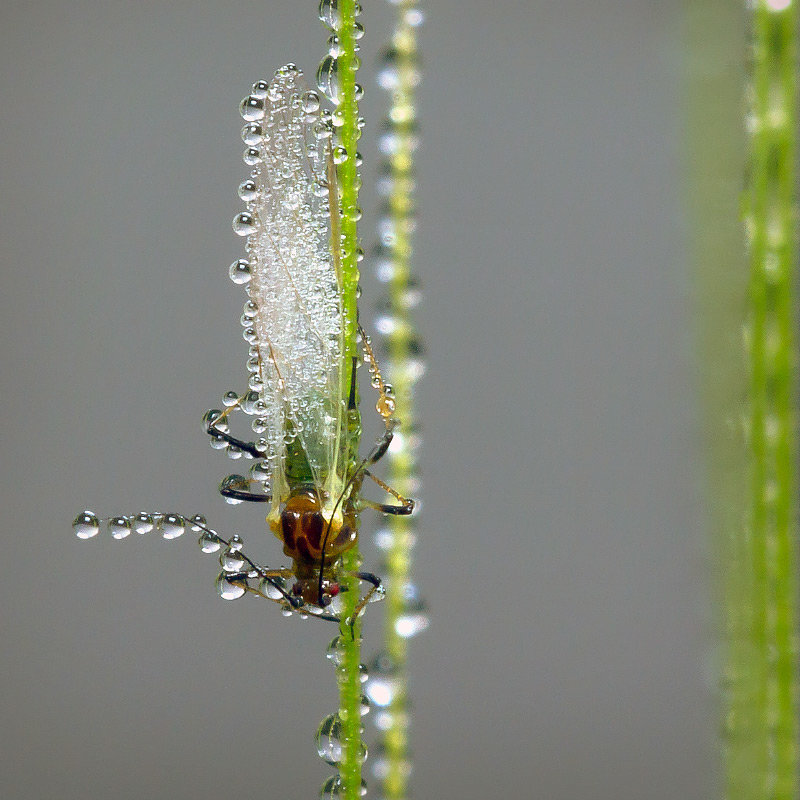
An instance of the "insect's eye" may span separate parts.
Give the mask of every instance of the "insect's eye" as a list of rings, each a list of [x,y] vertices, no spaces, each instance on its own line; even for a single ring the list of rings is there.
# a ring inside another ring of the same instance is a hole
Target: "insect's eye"
[[[301,583],[295,583],[292,588],[292,592],[295,596],[299,596],[302,592],[302,588],[300,584]]]
[[[338,584],[331,584],[328,589],[328,593],[331,598],[336,596],[340,593],[340,588]]]

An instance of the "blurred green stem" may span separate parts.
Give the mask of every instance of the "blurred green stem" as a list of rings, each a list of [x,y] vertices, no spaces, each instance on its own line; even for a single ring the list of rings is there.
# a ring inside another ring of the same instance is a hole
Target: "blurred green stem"
[[[750,111],[746,119],[749,136],[749,178],[745,199],[745,229],[750,245],[750,281],[747,330],[750,372],[748,429],[750,450],[750,497],[749,524],[743,554],[753,575],[745,585],[750,607],[743,621],[751,646],[739,671],[744,680],[742,701],[752,703],[753,769],[759,779],[754,798],[795,799],[797,787],[796,655],[795,502],[795,362],[794,339],[795,279],[795,160],[796,16],[793,2],[759,0],[752,12],[752,62],[749,90]]]
[[[414,152],[416,145],[416,119],[415,96],[419,75],[416,26],[410,22],[417,0],[405,0],[397,5],[397,20],[390,45],[384,56],[384,75],[392,78],[384,83],[392,94],[387,123],[395,144],[388,158],[388,168],[391,185],[387,211],[394,239],[388,247],[391,261],[391,276],[388,288],[388,312],[394,323],[388,338],[388,376],[394,389],[397,416],[402,421],[401,434],[410,443],[415,435],[414,386],[419,375],[415,365],[417,335],[409,307],[409,291],[415,291],[411,282],[412,236],[414,213]],[[387,561],[387,603],[385,633],[385,649],[396,671],[396,690],[388,709],[388,728],[383,732],[382,742],[387,768],[383,783],[383,794],[386,800],[401,800],[407,796],[409,755],[408,744],[407,640],[399,633],[398,623],[407,605],[405,589],[409,583],[416,518],[393,517],[389,523],[392,536]],[[389,483],[403,494],[411,495],[417,473],[416,458],[410,445],[389,453]]]

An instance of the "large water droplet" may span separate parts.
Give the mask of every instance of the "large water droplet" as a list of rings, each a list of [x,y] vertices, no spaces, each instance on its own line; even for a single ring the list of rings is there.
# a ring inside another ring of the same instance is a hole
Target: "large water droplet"
[[[407,600],[404,609],[396,618],[394,624],[395,632],[403,638],[412,638],[429,627],[430,621],[426,603],[420,598],[412,597]]]
[[[261,163],[262,159],[261,151],[257,148],[250,147],[245,149],[243,153],[243,160],[246,165],[251,166]]]
[[[268,81],[264,80],[260,80],[255,82],[252,86],[251,95],[257,98],[262,98],[266,97],[269,86]]]
[[[108,524],[108,529],[112,537],[116,539],[123,539],[130,535],[131,531],[131,522],[126,516],[114,516],[109,519]]]
[[[238,188],[238,194],[241,199],[246,202],[251,202],[257,197],[258,191],[256,183],[253,179],[248,179],[243,181]]]
[[[244,585],[237,583],[233,583],[228,580],[228,576],[223,572],[218,575],[215,584],[220,597],[226,600],[234,600],[243,596],[246,592]]]
[[[148,512],[139,512],[133,517],[132,526],[135,532],[143,535],[152,532],[155,526],[152,514]]]
[[[239,551],[229,546],[222,553],[219,558],[220,564],[225,572],[232,573],[241,571],[245,564],[245,559]]]
[[[326,651],[326,658],[332,661],[335,666],[339,666],[342,662],[344,656],[342,650],[341,636],[336,636],[329,644]]]
[[[77,537],[83,539],[87,539],[96,536],[99,532],[99,519],[91,510],[85,510],[76,517],[72,524],[73,530]]]
[[[240,285],[248,283],[252,278],[251,263],[245,259],[238,259],[229,266],[229,276],[233,283]]]
[[[209,554],[219,551],[221,543],[217,536],[204,530],[198,539],[198,544],[203,552]]]
[[[370,664],[368,669],[369,675],[365,689],[367,695],[374,705],[380,708],[389,706],[402,689],[402,676],[397,665],[385,651],[376,655]]]
[[[321,62],[317,71],[316,78],[318,87],[323,94],[333,103],[337,106],[341,101],[341,90],[338,72],[338,60],[328,54]]]
[[[337,712],[326,717],[319,726],[315,739],[319,756],[327,763],[334,766],[341,762],[343,755],[342,724]]]
[[[190,530],[194,532],[199,532],[203,530],[202,526],[206,526],[207,522],[206,518],[202,515],[197,514],[192,516],[190,520]]]
[[[232,222],[232,226],[235,233],[240,236],[247,236],[253,233],[258,229],[259,225],[257,217],[249,212],[241,212],[234,217]]]
[[[320,0],[318,13],[320,21],[329,29],[335,31],[339,30],[341,26],[341,15],[338,0]]]
[[[242,100],[240,104],[240,113],[244,120],[251,122],[259,120],[264,117],[264,100],[253,95],[249,95]]]
[[[263,577],[260,582],[259,587],[259,591],[270,599],[277,600],[283,599],[286,589],[284,580],[281,578],[269,578]],[[281,591],[282,588],[284,592]]]
[[[163,519],[159,522],[158,529],[164,539],[174,539],[179,537],[184,533],[185,527],[185,521],[182,516],[172,513],[164,515]]]
[[[254,146],[260,144],[263,140],[264,136],[263,129],[259,123],[255,122],[251,122],[244,125],[241,132],[241,136],[244,143],[249,146]]]
[[[314,114],[320,110],[320,97],[315,91],[308,91],[302,94],[301,100],[303,111],[308,114]]]
[[[328,778],[323,784],[320,791],[320,796],[321,800],[339,800],[343,795],[344,790],[340,775],[336,774]],[[367,786],[366,782],[362,777],[359,795],[363,797],[367,795]]]

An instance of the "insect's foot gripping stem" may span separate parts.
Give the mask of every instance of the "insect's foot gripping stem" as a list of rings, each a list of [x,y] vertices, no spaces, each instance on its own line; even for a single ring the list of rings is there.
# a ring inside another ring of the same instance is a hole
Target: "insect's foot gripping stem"
[[[378,486],[398,500],[399,505],[378,503],[362,498],[361,503],[365,506],[383,513],[402,516],[412,514],[415,508],[415,501],[402,495],[368,470],[364,470],[364,475],[372,479]]]

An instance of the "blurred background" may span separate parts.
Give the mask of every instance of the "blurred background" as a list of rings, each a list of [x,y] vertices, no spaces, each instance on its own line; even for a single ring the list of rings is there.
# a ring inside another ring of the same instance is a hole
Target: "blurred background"
[[[719,784],[711,569],[703,522],[703,461],[682,175],[684,29],[681,3],[650,0],[566,0],[562,2],[439,0],[424,4],[416,266],[426,294],[417,316],[429,356],[418,399],[425,440],[417,581],[431,608],[431,628],[411,643],[416,797],[660,800],[708,798]],[[235,188],[245,176],[237,105],[252,83],[292,60],[313,76],[327,39],[313,2],[6,2],[0,10],[0,166],[3,188],[0,212],[4,542],[1,771],[5,796],[16,798],[314,797],[330,770],[315,754],[313,732],[337,702],[333,671],[323,655],[334,626],[283,618],[275,607],[252,599],[223,603],[214,590],[215,565],[190,541],[75,539],[69,523],[86,505],[103,515],[150,509],[204,514],[219,531],[237,532],[267,564],[281,563],[280,544],[264,530],[262,510],[226,506],[214,487],[235,465],[208,447],[200,416],[243,380],[246,351],[238,323],[244,293],[227,278],[227,265],[243,252],[229,221],[240,208]],[[375,59],[391,30],[392,6],[363,0],[364,243],[374,241],[376,134],[386,98],[374,85]],[[368,323],[381,288],[365,266],[362,318]],[[365,656],[378,642],[380,607],[366,615]],[[367,534],[361,546],[368,568],[378,555]]]

